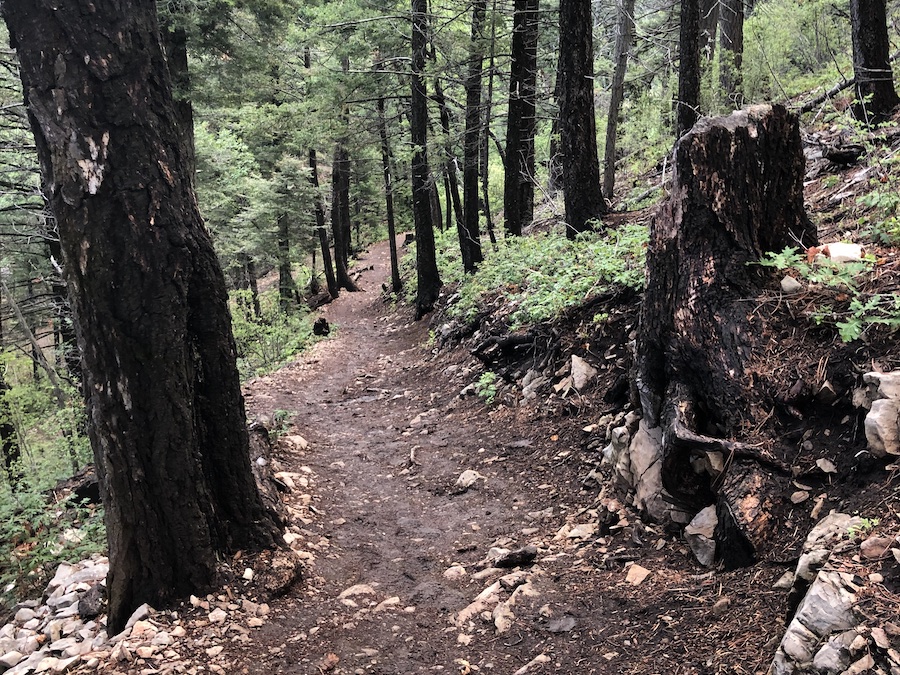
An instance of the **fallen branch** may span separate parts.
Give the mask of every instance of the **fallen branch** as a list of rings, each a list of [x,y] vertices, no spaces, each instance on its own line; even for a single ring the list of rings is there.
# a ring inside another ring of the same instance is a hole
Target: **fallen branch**
[[[835,85],[826,91],[800,106],[798,112],[802,114],[810,112],[826,100],[831,98],[842,91],[856,84],[858,78],[854,77],[848,80],[845,80],[841,83]],[[889,57],[889,61],[893,62],[900,58],[900,49]]]

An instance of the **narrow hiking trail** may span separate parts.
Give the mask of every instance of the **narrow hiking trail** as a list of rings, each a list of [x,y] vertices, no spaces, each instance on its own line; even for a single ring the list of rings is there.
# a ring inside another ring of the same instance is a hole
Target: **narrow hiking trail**
[[[639,521],[628,505],[612,498],[612,488],[584,478],[592,465],[581,448],[585,419],[544,414],[538,405],[512,407],[491,405],[460,392],[481,374],[468,352],[459,349],[435,357],[427,346],[429,326],[385,306],[379,291],[389,272],[387,245],[381,243],[360,260],[362,293],[346,293],[322,311],[335,332],[292,364],[245,387],[249,417],[260,419],[288,410],[292,423],[277,442],[276,463],[294,485],[284,497],[291,515],[287,539],[307,564],[303,578],[284,597],[272,600],[265,623],[217,653],[209,669],[229,673],[502,673],[763,673],[780,634],[781,593],[770,588],[785,569],[763,564],[751,571],[714,576],[696,564],[678,535]],[[501,570],[489,558],[493,546],[514,551],[530,545],[538,558],[519,567],[507,560]],[[465,490],[456,483],[465,470],[476,470],[475,482]]]

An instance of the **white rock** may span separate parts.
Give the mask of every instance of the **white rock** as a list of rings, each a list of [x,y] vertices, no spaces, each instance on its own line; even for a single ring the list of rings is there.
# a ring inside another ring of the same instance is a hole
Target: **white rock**
[[[36,616],[35,611],[31,609],[26,607],[22,607],[15,613],[14,620],[18,623],[23,624],[35,618]]]
[[[598,371],[582,358],[576,355],[572,355],[571,360],[571,364],[572,382],[575,389],[579,391],[583,391],[597,375]]]
[[[25,655],[17,651],[13,650],[6,653],[0,656],[0,669],[5,670],[13,667],[22,661],[25,657]]]
[[[473,485],[478,479],[486,480],[486,477],[476,471],[471,469],[467,469],[461,473],[456,482],[456,487],[463,489],[467,489]]]
[[[684,530],[684,537],[698,561],[703,565],[708,567],[713,565],[715,560],[716,545],[714,534],[718,521],[715,505],[711,505],[698,512]]]
[[[445,579],[452,581],[458,580],[463,578],[467,576],[467,572],[464,566],[458,565],[454,565],[444,571],[443,575]]]
[[[150,608],[148,604],[144,603],[134,610],[134,611],[126,623],[126,628],[129,628],[139,621],[146,619],[150,616]]]
[[[900,401],[892,399],[879,399],[872,402],[871,408],[865,419],[864,425],[866,438],[869,444],[869,449],[874,456],[880,458],[889,455],[900,455]]]
[[[888,373],[870,372],[863,375],[863,382],[874,388],[875,398],[887,398],[900,401],[900,370],[896,370]]]
[[[226,612],[220,608],[216,608],[209,613],[208,618],[211,623],[224,623],[228,616]]]
[[[641,584],[645,579],[653,573],[651,571],[637,564],[632,564],[628,569],[626,576],[626,581],[636,586]]]

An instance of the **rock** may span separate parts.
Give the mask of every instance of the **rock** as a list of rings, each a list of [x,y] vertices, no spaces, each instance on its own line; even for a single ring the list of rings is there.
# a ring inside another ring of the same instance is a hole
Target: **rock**
[[[877,560],[887,555],[888,551],[896,542],[894,538],[875,536],[871,536],[862,542],[860,546],[860,553],[862,557],[871,560]]]
[[[590,383],[597,375],[598,371],[582,358],[576,355],[572,355],[571,360],[571,365],[572,381],[574,388],[580,392],[585,390]]]
[[[635,506],[646,511],[654,520],[663,521],[669,511],[669,505],[664,501],[661,476],[662,429],[658,427],[649,428],[645,421],[641,420],[628,448],[627,457],[632,484],[635,489]]]
[[[216,608],[209,613],[208,618],[210,622],[214,624],[220,623],[224,623],[228,616],[224,610],[220,608]]]
[[[787,275],[780,281],[782,292],[789,295],[799,293],[803,288],[803,284],[791,276]]]
[[[826,458],[821,458],[816,461],[817,467],[824,473],[828,474],[832,474],[837,473],[837,468],[835,464],[830,460]]]
[[[571,539],[582,539],[582,540],[591,538],[596,532],[597,528],[597,524],[592,522],[593,523],[583,523],[576,525],[570,529],[566,535],[566,538]]]
[[[476,483],[478,479],[486,480],[486,477],[476,471],[471,469],[467,469],[461,473],[454,485],[459,489],[464,491]]]
[[[26,607],[22,607],[15,612],[14,620],[18,623],[23,624],[35,618],[36,614],[34,610]]]
[[[99,583],[95,583],[91,588],[80,596],[78,602],[78,614],[82,619],[86,620],[94,618],[100,615],[103,610],[103,604],[105,593],[105,586]]]
[[[799,490],[792,493],[790,497],[791,502],[796,505],[802,503],[806,501],[810,498],[810,493],[805,490]]]
[[[531,544],[526,546],[506,553],[496,559],[493,563],[495,567],[502,568],[509,568],[523,566],[531,564],[537,556],[538,549],[535,545]]]
[[[552,633],[558,633],[569,632],[574,629],[577,623],[575,618],[569,615],[564,615],[548,622],[547,630]]]
[[[880,458],[889,455],[900,455],[900,400],[888,399],[879,399],[872,402],[871,408],[865,419],[864,425],[866,438],[869,444],[869,449],[874,456]]]
[[[779,590],[788,590],[792,588],[795,576],[793,571],[787,571],[773,584],[772,588]]]
[[[5,670],[14,667],[24,659],[26,655],[14,650],[0,656],[0,669]]]
[[[641,584],[653,572],[637,564],[632,564],[628,569],[626,576],[626,581],[636,586]]]
[[[343,599],[360,595],[375,595],[376,593],[372,585],[366,584],[357,584],[346,589],[339,594],[338,599]]]
[[[886,398],[900,401],[900,370],[896,370],[888,373],[870,372],[863,374],[863,382],[873,388],[874,398]]]
[[[126,623],[126,628],[130,628],[139,621],[146,619],[150,616],[150,608],[148,604],[144,603],[137,608],[132,614]]]
[[[551,658],[545,654],[542,653],[537,656],[513,673],[513,675],[524,675],[535,666],[545,664],[550,662]]]
[[[730,598],[726,597],[723,597],[716,601],[711,609],[712,614],[716,616],[721,616],[727,611],[731,604]]]
[[[715,504],[703,509],[695,516],[684,530],[684,538],[697,559],[702,565],[709,567],[713,565],[715,560],[716,546],[714,535],[718,521]]]
[[[499,601],[500,582],[497,581],[486,588],[467,606],[458,613],[455,620],[455,624],[460,628],[471,619],[485,611],[493,608]]]

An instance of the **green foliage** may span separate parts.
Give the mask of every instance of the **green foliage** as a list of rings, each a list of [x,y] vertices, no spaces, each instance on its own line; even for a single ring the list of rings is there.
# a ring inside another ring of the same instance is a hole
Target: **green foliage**
[[[81,504],[72,499],[48,505],[47,494],[36,487],[26,491],[14,493],[0,492],[0,604],[10,607],[20,598],[41,592],[59,563],[65,561],[74,562],[106,550],[106,542],[102,508],[89,504]]]
[[[284,365],[316,340],[312,332],[312,322],[306,312],[299,310],[292,312],[281,312],[277,288],[260,294],[260,316],[255,316],[251,290],[232,291],[231,304],[234,335],[237,347],[238,365],[242,380],[270,372]]]
[[[759,264],[782,271],[791,271],[809,284],[820,288],[829,294],[831,302],[840,304],[845,309],[838,309],[838,305],[826,302],[818,306],[810,317],[818,324],[834,325],[837,329],[841,340],[846,343],[861,338],[869,327],[880,325],[895,330],[900,327],[900,296],[893,293],[867,293],[862,290],[864,283],[872,274],[875,267],[875,260],[869,256],[858,262],[836,263],[827,258],[808,261],[806,255],[790,248],[785,248],[782,252],[768,252]]]
[[[864,518],[860,518],[860,522],[856,525],[852,526],[848,529],[847,534],[850,539],[855,539],[867,534],[876,528],[880,523],[880,518]]]
[[[791,0],[767,0],[756,4],[744,27],[745,47],[743,58],[743,81],[745,98],[749,101],[782,100],[817,87],[830,86],[852,71],[850,51],[848,12],[848,0],[810,0],[798,3]]]
[[[869,185],[870,191],[856,199],[857,205],[870,210],[864,217],[864,221],[870,225],[875,238],[883,243],[894,246],[900,245],[900,174],[897,170],[900,166],[900,159],[895,158],[880,163],[881,167],[880,177],[870,180]]]
[[[463,277],[451,236],[444,236],[439,257],[442,278],[448,282],[459,281],[458,298],[448,309],[450,315],[468,322],[473,321],[489,302],[498,295],[515,308],[510,317],[511,328],[552,319],[568,307],[576,305],[612,287],[641,288],[644,277],[644,250],[647,234],[645,226],[631,224],[617,230],[586,234],[571,242],[560,234],[546,234],[524,237],[510,237],[500,241],[496,252],[485,247],[486,259],[474,275]]]
[[[498,378],[497,374],[491,371],[485,371],[475,383],[475,393],[489,405],[493,403],[498,392]]]

